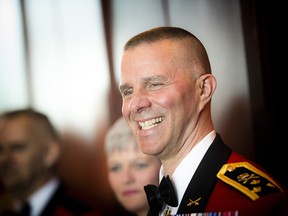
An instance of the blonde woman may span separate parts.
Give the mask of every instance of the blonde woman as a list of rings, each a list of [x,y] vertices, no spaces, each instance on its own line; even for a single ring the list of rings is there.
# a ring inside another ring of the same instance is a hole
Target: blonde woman
[[[125,119],[121,117],[113,124],[106,135],[105,146],[108,169],[108,179],[112,190],[120,204],[128,211],[138,216],[147,216],[149,209],[148,203],[144,189],[144,185],[151,184],[159,185],[159,171],[161,163],[160,160],[153,156],[147,155],[141,152],[132,134],[130,129],[126,123]]]

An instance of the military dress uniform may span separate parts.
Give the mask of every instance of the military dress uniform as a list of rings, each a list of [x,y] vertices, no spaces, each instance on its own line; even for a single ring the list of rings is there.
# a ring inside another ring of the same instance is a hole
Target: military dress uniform
[[[248,216],[288,216],[288,191],[283,186],[261,167],[243,156],[236,153],[223,142],[218,132],[215,138],[202,159],[195,173],[189,183],[183,196],[182,200],[180,200],[178,209],[176,215],[211,215]],[[163,215],[170,215],[168,210]]]

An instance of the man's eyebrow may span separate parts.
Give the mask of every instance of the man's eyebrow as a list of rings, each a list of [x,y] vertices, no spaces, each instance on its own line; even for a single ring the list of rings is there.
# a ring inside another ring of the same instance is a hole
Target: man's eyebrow
[[[155,75],[147,77],[146,77],[142,79],[142,82],[143,84],[155,81],[163,81],[167,80],[167,77],[162,75]],[[125,84],[119,85],[119,88],[120,92],[124,92],[127,88],[128,89],[132,87],[127,83],[123,83]]]
[[[127,89],[131,87],[126,83],[125,83],[119,86],[120,93],[121,92],[123,92]]]
[[[167,79],[165,76],[161,75],[154,75],[156,76],[152,76],[144,78],[143,80],[145,83],[153,81],[163,81]]]

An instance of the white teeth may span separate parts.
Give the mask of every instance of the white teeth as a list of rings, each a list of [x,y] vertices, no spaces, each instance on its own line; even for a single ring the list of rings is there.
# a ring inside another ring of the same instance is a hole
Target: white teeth
[[[139,122],[139,124],[143,130],[146,130],[151,128],[155,126],[159,123],[163,121],[164,119],[164,117],[159,117],[157,118],[151,119],[144,122]]]

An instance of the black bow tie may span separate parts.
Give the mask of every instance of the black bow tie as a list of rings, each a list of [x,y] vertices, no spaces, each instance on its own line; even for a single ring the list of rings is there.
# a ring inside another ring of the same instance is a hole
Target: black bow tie
[[[163,204],[164,203],[168,204],[168,205],[173,207],[177,207],[178,203],[177,196],[174,189],[173,185],[168,175],[167,177],[164,176],[161,181],[159,187],[150,184],[145,186],[144,187],[144,188],[146,195],[150,208],[148,215],[151,216],[158,216]]]

